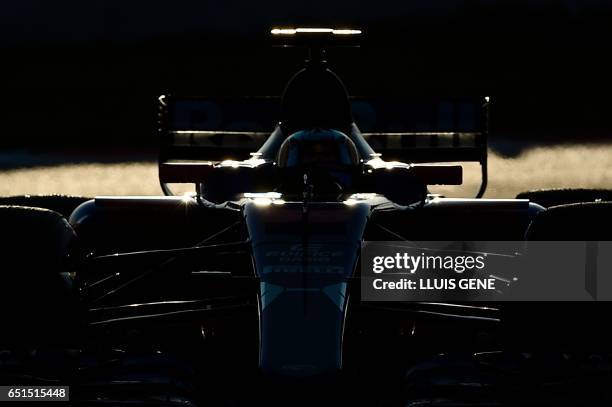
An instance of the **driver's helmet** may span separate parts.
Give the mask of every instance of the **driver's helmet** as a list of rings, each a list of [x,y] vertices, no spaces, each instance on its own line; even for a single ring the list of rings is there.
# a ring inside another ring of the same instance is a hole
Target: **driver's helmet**
[[[328,129],[310,129],[299,131],[291,135],[284,141],[279,150],[277,160],[277,165],[282,168],[291,168],[306,167],[318,169],[340,169],[353,167],[359,165],[359,155],[356,147],[353,141],[343,133],[339,131]]]

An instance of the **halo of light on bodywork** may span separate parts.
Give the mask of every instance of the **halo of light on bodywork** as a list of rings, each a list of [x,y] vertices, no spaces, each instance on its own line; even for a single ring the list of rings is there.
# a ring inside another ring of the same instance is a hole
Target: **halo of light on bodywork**
[[[181,201],[183,204],[187,204],[194,200],[196,194],[193,192],[185,192],[181,197]]]
[[[247,192],[243,194],[243,197],[252,201],[256,206],[260,206],[281,205],[285,204],[285,200],[282,199],[282,194],[278,192],[265,192],[259,193]]]
[[[375,193],[358,193],[350,195],[345,201],[344,199],[343,203],[348,206],[353,206],[361,202],[367,201],[375,198],[379,197],[379,195]]]
[[[299,33],[314,34],[318,33],[322,34],[343,35],[357,35],[362,34],[362,31],[357,29],[338,29],[318,27],[302,27],[298,28],[274,28],[269,32],[273,35],[294,35]]]
[[[240,162],[239,161],[231,160],[224,160],[220,162],[220,166],[225,167],[237,168],[240,166]]]
[[[268,198],[260,197],[256,198],[253,198],[252,200],[255,205],[260,206],[270,206],[272,202],[272,199]]]

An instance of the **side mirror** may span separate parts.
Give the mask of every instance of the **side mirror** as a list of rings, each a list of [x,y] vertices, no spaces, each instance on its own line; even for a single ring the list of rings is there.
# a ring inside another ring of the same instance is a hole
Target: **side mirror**
[[[366,185],[363,186],[365,190],[383,195],[388,199],[400,205],[409,205],[415,203],[424,201],[427,195],[427,185],[408,167],[387,168],[369,169],[365,174]]]

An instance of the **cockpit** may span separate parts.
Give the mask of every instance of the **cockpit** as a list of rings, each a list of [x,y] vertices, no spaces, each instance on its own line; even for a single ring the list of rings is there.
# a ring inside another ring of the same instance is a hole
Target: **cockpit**
[[[288,137],[280,147],[277,159],[277,165],[281,168],[313,168],[315,167],[331,169],[335,168],[339,169],[353,167],[359,165],[359,155],[356,147],[349,137],[339,131],[328,129],[313,129],[299,131]]]
[[[328,129],[310,129],[296,132],[287,138],[280,147],[276,161],[279,168],[283,169],[283,173],[286,179],[285,187],[302,190],[304,182],[311,185],[314,193],[330,194],[345,192],[351,188],[355,174],[358,170],[360,162],[359,154],[355,145],[351,139],[340,131]]]

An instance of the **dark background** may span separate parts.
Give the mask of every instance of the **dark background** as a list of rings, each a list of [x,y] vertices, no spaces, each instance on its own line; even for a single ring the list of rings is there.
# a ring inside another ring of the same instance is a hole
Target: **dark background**
[[[611,133],[612,91],[610,52],[612,41],[612,2],[600,1],[448,0],[405,2],[312,1],[304,5],[278,0],[263,2],[248,1],[72,0],[18,0],[2,2],[0,13],[0,148],[96,147],[101,145],[150,147],[156,144],[155,125],[156,97],[163,93],[199,95],[280,95],[287,79],[301,63],[304,51],[272,48],[267,34],[272,25],[320,25],[363,28],[366,34],[360,50],[334,49],[329,58],[353,95],[447,95],[451,96],[490,95],[494,100],[492,131],[501,137],[511,137],[519,141],[583,141],[604,139]]]

